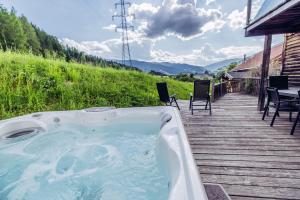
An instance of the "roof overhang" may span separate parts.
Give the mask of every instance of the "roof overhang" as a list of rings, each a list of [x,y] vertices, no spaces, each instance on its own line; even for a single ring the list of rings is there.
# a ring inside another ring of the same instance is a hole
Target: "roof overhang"
[[[263,16],[249,24],[245,29],[246,29],[246,37],[253,36],[258,36],[272,34],[280,34],[289,33],[300,32],[300,0],[287,0],[286,2],[281,4]]]

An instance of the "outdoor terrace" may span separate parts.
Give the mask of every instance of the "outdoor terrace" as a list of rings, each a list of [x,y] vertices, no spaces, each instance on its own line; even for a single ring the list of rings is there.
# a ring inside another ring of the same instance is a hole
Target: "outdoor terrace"
[[[188,109],[189,105],[189,101],[180,101],[181,113],[195,159],[198,166],[202,181],[205,183],[214,183],[221,184],[229,194],[233,200],[259,200],[282,199],[300,199],[300,128],[296,129],[294,137],[289,134],[293,123],[288,121],[288,115],[283,113],[276,120],[274,127],[269,126],[271,117],[267,117],[265,121],[261,120],[262,115],[257,109],[257,97],[235,93],[233,94],[227,94],[212,104],[213,110],[211,117],[207,111],[196,111],[193,116]]]

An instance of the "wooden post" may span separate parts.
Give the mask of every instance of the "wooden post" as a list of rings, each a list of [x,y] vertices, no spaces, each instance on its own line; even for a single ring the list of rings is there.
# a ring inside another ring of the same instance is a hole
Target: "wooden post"
[[[264,47],[262,64],[261,69],[261,73],[260,86],[258,104],[258,110],[261,111],[264,109],[265,97],[265,87],[268,76],[270,59],[271,49],[272,39],[272,35],[266,35],[265,38]]]
[[[214,87],[215,89],[214,85],[215,85],[214,81],[212,81],[212,87],[211,92],[212,90],[211,97],[212,102],[216,101],[215,100],[214,97],[215,99],[214,94]]]
[[[252,4],[252,0],[248,0],[247,10],[247,14],[246,25],[249,25],[250,24],[251,16]]]

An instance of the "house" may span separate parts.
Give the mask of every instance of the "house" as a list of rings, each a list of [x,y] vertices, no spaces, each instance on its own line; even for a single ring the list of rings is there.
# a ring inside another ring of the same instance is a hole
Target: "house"
[[[282,61],[283,59],[282,66],[282,75],[288,75],[289,77],[289,85],[292,86],[300,86],[300,33],[291,33],[285,35],[285,40]]]
[[[247,78],[260,77],[260,73],[262,64],[263,56],[263,51],[257,53],[244,61],[244,62],[240,64],[229,72],[228,72],[224,75],[229,79],[238,79]],[[281,43],[272,47],[270,56],[269,75],[278,75],[281,73],[283,46],[285,46]]]
[[[267,84],[267,78],[269,74],[269,63],[271,63],[271,53],[272,35],[277,34],[286,34],[285,39],[282,56],[282,63],[281,74],[289,75],[289,85],[300,85],[300,47],[299,35],[300,33],[300,0],[265,0],[259,10],[257,15],[251,21],[252,0],[248,0],[247,13],[247,18],[245,30],[245,37],[265,35],[264,49],[262,57],[262,63],[260,73],[259,95],[258,108],[259,110],[263,110],[265,99],[265,88]]]

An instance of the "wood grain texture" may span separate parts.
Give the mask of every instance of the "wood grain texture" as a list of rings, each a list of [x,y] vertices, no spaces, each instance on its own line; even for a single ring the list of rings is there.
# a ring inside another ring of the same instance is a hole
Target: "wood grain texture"
[[[265,121],[261,120],[262,115],[257,109],[257,97],[238,94],[227,94],[212,105],[213,111],[210,117],[208,111],[197,111],[194,116],[188,111],[188,101],[180,101],[182,121],[183,121],[202,181],[208,183],[221,184],[229,194],[233,200],[247,200],[294,199],[292,200],[300,199],[300,128],[297,128],[294,136],[289,135],[292,124],[288,119],[288,114],[282,113],[275,123],[274,127],[269,126],[271,117],[267,117]],[[270,116],[274,113],[270,110]]]

